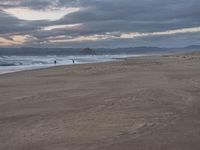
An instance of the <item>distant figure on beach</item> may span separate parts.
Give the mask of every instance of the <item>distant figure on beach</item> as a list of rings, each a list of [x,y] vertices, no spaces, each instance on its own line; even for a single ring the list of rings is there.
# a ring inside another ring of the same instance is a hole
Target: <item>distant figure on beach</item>
[[[72,59],[73,65],[75,63],[74,59]]]
[[[57,64],[57,62],[58,61],[54,60],[54,64]]]

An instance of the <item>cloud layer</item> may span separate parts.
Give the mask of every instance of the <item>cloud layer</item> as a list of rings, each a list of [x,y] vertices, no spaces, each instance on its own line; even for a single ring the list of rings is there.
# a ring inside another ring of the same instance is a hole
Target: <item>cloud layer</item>
[[[148,45],[149,46],[160,46],[165,47],[184,46],[194,44],[200,44],[200,8],[200,1],[198,0],[145,0],[64,0],[0,0],[0,46],[18,47],[21,46],[46,47],[117,47],[140,46]]]

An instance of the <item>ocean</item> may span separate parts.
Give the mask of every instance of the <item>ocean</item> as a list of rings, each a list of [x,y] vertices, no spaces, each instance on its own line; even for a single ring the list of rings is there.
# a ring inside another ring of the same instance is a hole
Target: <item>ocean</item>
[[[46,68],[55,66],[68,65],[72,65],[74,59],[74,64],[79,64],[94,63],[112,61],[117,60],[117,58],[136,57],[141,56],[145,56],[143,55],[128,55],[122,54],[124,55],[92,55],[68,56],[64,56],[66,55],[60,56],[53,55],[43,56],[0,56],[0,74],[22,71],[27,70],[31,70],[35,69]],[[56,64],[54,63],[56,60]]]

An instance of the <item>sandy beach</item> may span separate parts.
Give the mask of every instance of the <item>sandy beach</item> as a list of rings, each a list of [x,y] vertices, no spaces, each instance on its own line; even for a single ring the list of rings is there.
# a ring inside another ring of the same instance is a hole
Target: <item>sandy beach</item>
[[[172,56],[161,56],[130,58],[121,61],[91,64],[65,66],[0,75],[0,150],[200,150],[200,55],[196,53],[188,55]]]

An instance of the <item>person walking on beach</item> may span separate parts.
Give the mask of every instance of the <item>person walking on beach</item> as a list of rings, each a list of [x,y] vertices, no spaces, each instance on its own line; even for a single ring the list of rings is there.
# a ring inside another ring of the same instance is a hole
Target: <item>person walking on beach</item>
[[[73,65],[75,62],[73,58],[72,61]]]
[[[54,60],[54,64],[57,64],[57,62],[58,61]]]

